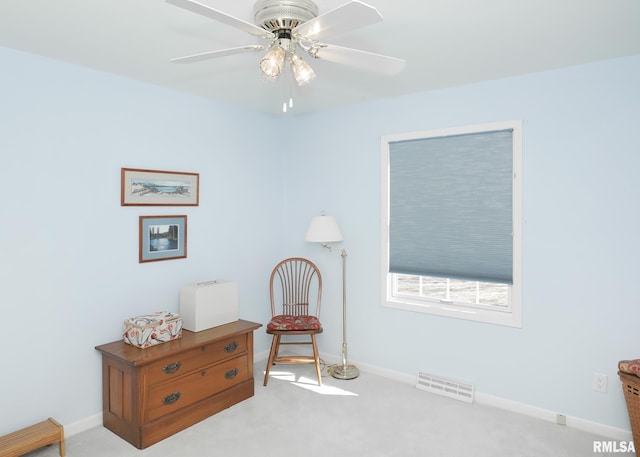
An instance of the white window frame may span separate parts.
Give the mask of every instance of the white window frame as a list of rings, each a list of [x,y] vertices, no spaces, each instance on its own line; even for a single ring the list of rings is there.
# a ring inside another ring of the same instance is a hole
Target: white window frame
[[[382,184],[381,188],[382,226],[381,234],[382,248],[381,289],[383,306],[390,308],[494,324],[518,328],[522,328],[522,153],[522,121],[507,121],[490,123],[389,135],[383,136],[381,140],[382,150]],[[475,307],[422,297],[415,298],[394,296],[393,289],[394,274],[388,272],[389,260],[389,143],[424,138],[428,138],[504,130],[513,128],[513,189],[512,194],[513,204],[512,208],[513,226],[513,283],[509,288],[509,306],[504,309],[495,309],[498,307]]]

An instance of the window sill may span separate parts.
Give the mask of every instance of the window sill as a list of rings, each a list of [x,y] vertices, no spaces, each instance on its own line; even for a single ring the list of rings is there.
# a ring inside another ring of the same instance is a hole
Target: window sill
[[[427,303],[420,302],[420,303],[391,299],[383,300],[383,306],[394,309],[416,312],[473,321],[505,326],[517,328],[522,328],[521,316],[519,312],[513,309],[508,312],[497,311],[460,307],[444,303],[433,302]]]

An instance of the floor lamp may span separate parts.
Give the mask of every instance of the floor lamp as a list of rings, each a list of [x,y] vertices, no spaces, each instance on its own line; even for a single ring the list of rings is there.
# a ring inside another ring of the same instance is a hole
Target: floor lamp
[[[334,216],[326,216],[323,211],[322,216],[317,216],[313,217],[309,225],[305,238],[306,242],[313,242],[322,243],[322,246],[332,251],[332,248],[326,243],[338,242],[343,241],[343,237],[336,220]],[[342,279],[343,301],[343,332],[342,355],[342,365],[335,365],[330,367],[329,372],[334,378],[346,380],[353,379],[359,376],[359,370],[353,365],[348,364],[347,359],[347,346],[346,325],[347,321],[346,304],[346,260],[347,254],[345,249],[342,249],[341,255],[342,259]]]

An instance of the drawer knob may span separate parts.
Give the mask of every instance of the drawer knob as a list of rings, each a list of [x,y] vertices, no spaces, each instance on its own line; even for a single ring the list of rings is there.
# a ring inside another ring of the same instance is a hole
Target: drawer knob
[[[229,379],[234,379],[238,374],[238,370],[237,368],[233,368],[235,369],[229,371],[225,373],[225,378],[231,380]]]
[[[225,346],[224,351],[227,353],[231,353],[235,351],[238,347],[239,346],[237,342],[233,341],[235,342],[228,344],[229,345]]]
[[[164,397],[163,402],[163,404],[168,405],[178,401],[182,394],[178,391],[170,394]]]
[[[167,374],[171,374],[177,372],[180,368],[182,363],[178,361],[176,362],[165,365],[162,369],[163,373]]]

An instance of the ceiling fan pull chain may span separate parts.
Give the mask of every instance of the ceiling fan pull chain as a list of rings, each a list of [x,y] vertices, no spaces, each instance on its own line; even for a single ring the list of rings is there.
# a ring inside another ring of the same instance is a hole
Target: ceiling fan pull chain
[[[288,109],[292,109],[294,104],[293,99],[293,72],[291,66],[290,66],[288,74],[288,81],[285,87],[284,91],[288,91],[288,103],[287,100],[287,95],[284,96],[285,101],[283,103],[283,113],[287,113]]]

